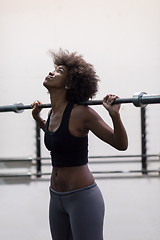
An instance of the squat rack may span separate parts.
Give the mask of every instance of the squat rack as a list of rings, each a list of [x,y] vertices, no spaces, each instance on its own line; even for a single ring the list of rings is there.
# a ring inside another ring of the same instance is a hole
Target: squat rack
[[[112,174],[116,173],[120,174],[129,173],[142,173],[142,175],[146,175],[150,173],[158,173],[160,176],[160,170],[148,170],[147,167],[147,162],[149,155],[147,155],[146,138],[146,111],[145,106],[148,104],[155,104],[160,103],[160,95],[154,95],[156,94],[148,95],[144,92],[134,94],[132,98],[119,98],[115,100],[113,104],[133,103],[135,107],[140,107],[141,113],[141,155],[138,156],[141,157],[141,170],[121,171],[102,171],[100,172],[96,171],[92,173],[95,174]],[[37,123],[36,125],[36,158],[32,159],[27,159],[30,161],[35,160],[36,162],[36,173],[20,174],[15,174],[7,175],[1,174],[0,177],[28,177],[35,176],[39,178],[43,175],[48,175],[51,173],[43,173],[42,170],[42,164],[41,160],[45,159],[41,157],[41,146],[40,129]],[[32,109],[30,105],[23,105],[21,102],[17,104],[4,106],[0,106],[0,112],[8,112],[12,111],[18,113],[20,113],[24,111],[22,110],[28,109]],[[103,103],[103,101],[101,100],[89,100],[91,101],[83,102],[82,102],[78,104],[87,105],[99,105]],[[42,104],[38,106],[41,108],[50,108],[52,104]],[[25,160],[25,159],[21,159],[20,161],[26,161]],[[0,163],[4,160],[0,159]],[[19,160],[14,159],[14,161],[19,161]],[[98,156],[97,156],[96,158],[102,158]],[[111,158],[113,157],[111,156],[107,156]],[[122,157],[120,156],[116,156],[116,158],[118,157]],[[91,157],[89,158],[93,158],[95,157]]]

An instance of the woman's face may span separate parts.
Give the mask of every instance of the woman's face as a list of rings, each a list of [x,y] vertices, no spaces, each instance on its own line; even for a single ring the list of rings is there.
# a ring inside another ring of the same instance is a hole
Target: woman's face
[[[55,71],[51,72],[50,71],[47,77],[46,77],[44,82],[43,83],[44,86],[48,89],[54,88],[57,89],[64,89],[66,85],[66,80],[68,76],[69,71],[68,71],[67,67],[63,65],[60,65],[55,68]]]

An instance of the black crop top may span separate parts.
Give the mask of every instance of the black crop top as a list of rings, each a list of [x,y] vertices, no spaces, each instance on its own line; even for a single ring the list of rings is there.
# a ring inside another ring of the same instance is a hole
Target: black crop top
[[[88,136],[82,137],[77,137],[72,135],[69,131],[69,122],[70,114],[74,105],[75,104],[70,102],[66,107],[63,114],[61,123],[58,129],[54,132],[50,132],[48,128],[49,128],[49,124],[51,113],[50,114],[47,121],[46,126],[44,139],[46,148],[51,151],[52,166],[59,167],[63,167],[80,166],[86,164],[88,161]]]

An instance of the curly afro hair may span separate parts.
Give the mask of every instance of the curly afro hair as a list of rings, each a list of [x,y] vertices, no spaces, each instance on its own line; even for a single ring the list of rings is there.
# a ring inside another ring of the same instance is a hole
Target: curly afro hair
[[[58,52],[49,51],[53,59],[53,62],[55,66],[56,67],[60,65],[65,65],[69,71],[69,74],[67,80],[66,78],[66,83],[69,88],[67,91],[67,97],[68,101],[74,102],[76,103],[84,101],[86,101],[91,98],[93,98],[98,90],[98,85],[99,77],[97,76],[93,66],[85,61],[82,56],[83,55],[79,55],[75,52],[69,53],[69,51],[60,49]]]

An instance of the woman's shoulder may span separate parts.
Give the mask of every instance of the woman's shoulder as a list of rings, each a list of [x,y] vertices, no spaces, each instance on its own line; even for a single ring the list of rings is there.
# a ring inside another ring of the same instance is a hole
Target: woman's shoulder
[[[73,114],[77,116],[75,117],[86,118],[92,117],[98,115],[96,111],[91,107],[87,105],[88,106],[75,104],[73,108]]]

